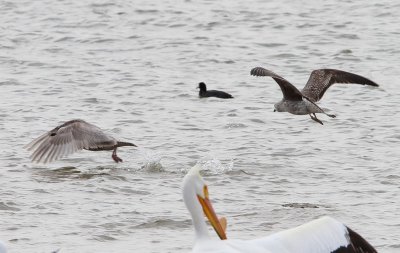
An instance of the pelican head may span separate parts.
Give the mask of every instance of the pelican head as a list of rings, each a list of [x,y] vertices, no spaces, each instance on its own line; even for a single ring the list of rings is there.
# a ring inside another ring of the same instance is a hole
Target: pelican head
[[[192,217],[193,223],[195,230],[196,236],[199,240],[199,238],[208,237],[208,232],[204,217],[204,215],[207,217],[210,223],[220,238],[223,240],[227,239],[225,232],[213,208],[210,200],[207,186],[200,174],[200,165],[195,165],[187,174],[184,179],[182,188],[183,192],[183,198],[184,202]]]

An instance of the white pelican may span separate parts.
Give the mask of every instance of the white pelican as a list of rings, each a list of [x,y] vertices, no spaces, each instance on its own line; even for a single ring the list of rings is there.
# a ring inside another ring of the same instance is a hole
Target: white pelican
[[[268,76],[273,78],[279,85],[283,94],[283,99],[274,105],[275,109],[274,111],[283,112],[287,112],[298,115],[304,115],[309,114],[311,118],[318,123],[323,124],[316,116],[315,113],[323,113],[330,117],[337,117],[334,115],[325,113],[324,110],[314,103],[320,100],[328,88],[335,83],[351,83],[374,86],[379,86],[376,83],[364,77],[352,73],[334,69],[320,69],[312,71],[308,81],[304,88],[300,91],[292,84],[282,77],[269,70],[260,67],[256,67],[251,70],[250,74],[256,76]]]
[[[35,162],[48,163],[56,160],[82,149],[93,151],[113,150],[112,159],[116,162],[122,162],[122,159],[118,157],[116,152],[118,147],[127,146],[136,146],[135,144],[127,142],[117,141],[115,138],[104,133],[101,129],[94,125],[79,119],[68,121],[60,125],[30,142],[26,147],[29,151],[33,151],[30,157]]]
[[[199,172],[200,166],[196,164],[188,173],[185,177],[183,183],[183,199],[185,204],[191,215],[195,232],[195,244],[192,252],[197,253],[304,253],[375,253],[377,252],[368,242],[355,232],[341,223],[330,217],[323,217],[303,225],[262,238],[251,240],[237,240],[227,239],[225,232],[218,219],[214,211],[210,201],[207,186]],[[206,216],[221,240],[209,236],[204,215]]]
[[[5,245],[1,240],[0,242],[0,253],[7,253],[7,249]]]

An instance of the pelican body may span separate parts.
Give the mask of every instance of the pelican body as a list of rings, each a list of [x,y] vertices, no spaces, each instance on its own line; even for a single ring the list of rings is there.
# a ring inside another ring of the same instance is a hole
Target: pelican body
[[[44,163],[48,163],[59,159],[82,149],[92,151],[103,151],[112,150],[112,159],[117,163],[122,161],[122,159],[118,157],[116,152],[118,147],[129,146],[136,146],[134,143],[119,141],[103,132],[101,129],[94,125],[79,119],[75,119],[66,122],[56,127],[50,131],[35,139],[26,146],[27,149],[32,152],[31,158],[33,162]]]
[[[332,69],[321,69],[312,71],[308,81],[304,88],[300,91],[292,84],[282,77],[269,70],[260,67],[256,67],[251,70],[250,74],[256,76],[268,76],[273,78],[279,85],[283,94],[282,100],[274,105],[275,111],[282,112],[288,112],[297,115],[304,115],[309,114],[311,118],[318,123],[323,124],[321,120],[316,117],[315,113],[323,113],[332,118],[337,117],[332,114],[328,114],[316,104],[322,97],[329,87],[336,83],[353,83],[374,86],[379,86],[376,83],[362,76],[340,70]]]
[[[185,177],[183,183],[183,200],[188,210],[191,215],[195,232],[195,243],[192,252],[195,253],[376,253],[377,251],[364,239],[358,234],[340,222],[330,217],[326,216],[294,228],[276,233],[269,236],[251,240],[237,240],[227,239],[226,233],[217,216],[212,206],[209,198],[208,187],[199,173],[200,168],[197,164],[188,173]],[[209,235],[205,220],[206,216],[220,239]]]
[[[5,245],[1,240],[0,242],[0,253],[7,253],[7,249]]]

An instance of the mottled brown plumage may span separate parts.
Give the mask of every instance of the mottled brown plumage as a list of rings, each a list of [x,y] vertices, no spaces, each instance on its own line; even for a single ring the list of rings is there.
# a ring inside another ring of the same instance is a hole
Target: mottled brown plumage
[[[83,149],[93,151],[113,150],[112,157],[115,162],[122,162],[122,160],[117,156],[116,151],[118,147],[127,146],[137,146],[132,143],[126,142],[120,142],[111,136],[104,133],[101,129],[94,125],[79,119],[68,121],[58,126],[50,131],[35,139],[25,147],[30,151],[32,151],[31,158],[33,162],[44,163],[49,163]]]
[[[308,81],[305,86],[302,90],[302,94],[307,97],[314,102],[316,102],[320,100],[328,88],[332,85],[336,83],[349,83],[367,85],[374,86],[378,87],[379,85],[372,81],[366,78],[359,75],[348,72],[343,71],[334,69],[318,69],[320,70],[315,70],[311,73]]]
[[[302,93],[293,85],[288,81],[282,77],[269,70],[265,69],[261,67],[256,67],[251,70],[251,75],[258,76],[267,76],[271,77],[277,82],[280,87],[284,97],[284,99],[297,101],[301,101],[303,97]]]
[[[379,86],[376,83],[364,77],[351,73],[339,70],[331,69],[324,69],[314,70],[311,74],[307,83],[301,92],[292,84],[282,77],[269,70],[260,67],[256,67],[251,70],[250,74],[256,76],[268,76],[273,78],[279,85],[283,94],[283,99],[274,105],[276,111],[283,112],[287,112],[298,115],[302,115],[309,114],[311,118],[318,123],[323,124],[316,116],[315,113],[323,113],[331,117],[335,117],[335,115],[325,113],[324,110],[314,103],[320,100],[328,88],[335,83],[352,83],[375,86]]]

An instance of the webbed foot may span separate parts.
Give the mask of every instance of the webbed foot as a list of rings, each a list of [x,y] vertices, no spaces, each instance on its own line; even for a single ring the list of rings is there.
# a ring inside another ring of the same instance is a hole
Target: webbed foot
[[[323,124],[323,122],[316,117],[315,113],[312,114],[314,115],[310,114],[309,114],[312,120],[313,120],[321,124],[322,126]]]
[[[116,163],[123,162],[123,160],[117,156],[116,151],[116,149],[114,149],[112,154],[112,158]]]

